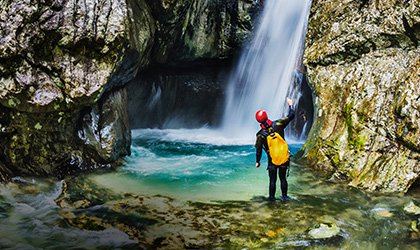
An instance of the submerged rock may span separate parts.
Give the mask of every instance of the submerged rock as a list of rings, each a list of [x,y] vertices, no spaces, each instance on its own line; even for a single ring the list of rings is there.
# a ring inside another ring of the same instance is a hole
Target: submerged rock
[[[372,213],[376,216],[383,218],[389,218],[393,216],[394,215],[390,210],[386,208],[379,207],[377,208],[372,209]]]
[[[420,215],[420,207],[416,206],[412,200],[411,202],[404,207],[404,211],[410,214],[419,215]]]
[[[308,234],[313,238],[316,239],[326,239],[331,238],[338,235],[340,231],[340,228],[334,223],[328,225],[326,224],[321,223],[317,228],[310,230]]]
[[[328,172],[334,179],[347,181],[350,185],[366,190],[388,192],[406,192],[419,177],[420,169],[419,159],[420,155],[420,87],[420,51],[419,47],[420,35],[420,1],[352,1],[340,2],[328,0],[313,1],[310,17],[306,43],[305,62],[308,67],[308,77],[315,95],[315,121],[307,143],[304,147],[304,157],[314,167]]]
[[[410,249],[418,243],[418,223],[410,225],[414,219],[408,220],[399,216],[395,216],[386,220],[377,220],[367,215],[373,205],[370,199],[365,200],[351,199],[346,202],[333,198],[344,196],[340,190],[335,194],[303,195],[290,203],[268,203],[259,199],[238,201],[212,201],[208,203],[180,200],[168,197],[125,193],[106,188],[107,184],[96,178],[97,174],[67,177],[59,182],[49,179],[48,183],[35,181],[32,177],[27,180],[19,178],[7,192],[0,184],[0,217],[5,218],[6,228],[10,221],[6,216],[34,226],[36,232],[40,223],[45,230],[39,239],[54,246],[62,245],[64,240],[75,237],[67,237],[68,232],[79,231],[84,236],[109,230],[121,232],[138,245],[132,248],[149,249],[165,248],[188,249],[272,249],[300,247],[342,249],[375,248]],[[29,204],[38,215],[32,218],[20,211],[9,210],[7,203],[18,206]],[[337,236],[328,238],[312,238],[308,233],[310,229],[321,231],[323,237],[328,237],[339,227],[341,229]],[[59,232],[66,237],[51,238],[50,232]],[[16,232],[26,232],[32,235],[31,225],[30,229],[19,227]],[[359,211],[343,218],[343,210]],[[79,247],[81,242],[67,243],[68,248]],[[49,204],[38,212],[40,204]],[[398,206],[393,199],[383,198]],[[7,240],[11,238],[6,229]],[[10,191],[16,194],[10,197]]]
[[[418,224],[417,226],[417,221],[412,221],[411,224],[411,230],[414,232],[419,233]]]

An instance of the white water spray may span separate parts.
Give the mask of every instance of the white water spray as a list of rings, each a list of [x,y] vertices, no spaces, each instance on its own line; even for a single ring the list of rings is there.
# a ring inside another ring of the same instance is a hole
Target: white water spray
[[[253,41],[243,51],[238,65],[228,84],[226,103],[222,126],[231,136],[253,138],[259,128],[254,116],[258,109],[266,110],[270,118],[274,120],[287,115],[286,97],[294,98],[296,107],[299,97],[299,90],[293,88],[293,75],[298,59],[302,55],[303,41],[306,31],[306,27],[310,5],[310,0],[266,0],[261,19]]]

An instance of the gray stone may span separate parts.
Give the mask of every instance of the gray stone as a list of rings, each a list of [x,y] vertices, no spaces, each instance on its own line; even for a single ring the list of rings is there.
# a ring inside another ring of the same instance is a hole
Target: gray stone
[[[86,113],[83,119],[83,123],[82,128],[79,132],[79,137],[83,140],[85,144],[100,156],[100,161],[108,163],[114,162],[123,156],[130,154],[130,147],[131,143],[130,128],[128,123],[127,100],[127,96],[126,89],[120,89],[118,90],[106,95],[98,104],[93,106],[90,112]]]
[[[308,234],[313,238],[316,239],[326,239],[331,238],[338,235],[340,231],[340,228],[335,224],[329,224],[329,225],[321,223],[318,227],[311,230],[310,230]]]
[[[42,112],[56,110],[59,106],[89,104],[96,102],[102,94],[105,86],[112,73],[119,68],[128,43],[126,36],[127,7],[124,1],[110,1],[100,2],[92,0],[82,2],[77,0],[63,1],[56,1],[52,5],[48,2],[42,2],[35,4],[30,1],[15,0],[6,2],[0,1],[1,6],[5,6],[0,11],[0,35],[2,39],[0,43],[0,63],[2,70],[0,74],[0,82],[5,83],[0,85],[0,103],[5,106],[27,112]]]

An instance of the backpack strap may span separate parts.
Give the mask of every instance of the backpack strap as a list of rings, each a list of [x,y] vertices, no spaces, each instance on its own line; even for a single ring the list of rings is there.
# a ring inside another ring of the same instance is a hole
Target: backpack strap
[[[276,123],[278,122],[276,121],[272,123],[271,130],[272,128],[275,132],[276,131],[277,125]]]
[[[269,135],[269,132],[267,130],[263,130],[261,129],[257,134],[257,136],[261,136],[265,138]]]
[[[273,124],[272,126],[268,128],[268,134],[273,134],[275,131],[274,126],[273,128]]]

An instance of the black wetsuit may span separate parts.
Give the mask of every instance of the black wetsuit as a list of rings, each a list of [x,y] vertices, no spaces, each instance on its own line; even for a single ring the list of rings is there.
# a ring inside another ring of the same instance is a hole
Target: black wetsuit
[[[268,166],[267,168],[270,182],[269,187],[269,199],[274,199],[275,197],[277,176],[277,170],[280,179],[282,195],[283,198],[287,198],[287,192],[288,186],[286,176],[286,172],[289,165],[289,161],[279,166],[273,164],[270,156],[267,152],[268,148],[267,139],[268,129],[261,129],[256,135],[257,137],[255,145],[256,151],[256,162],[259,163],[261,159],[262,155],[262,148],[267,154],[268,160]],[[292,106],[289,106],[289,111],[287,117],[279,119],[273,122],[271,127],[280,135],[284,138],[284,129],[295,116],[295,112]]]

